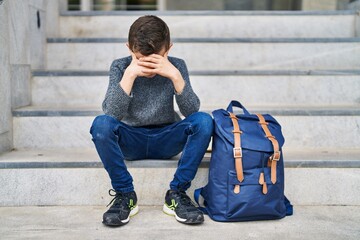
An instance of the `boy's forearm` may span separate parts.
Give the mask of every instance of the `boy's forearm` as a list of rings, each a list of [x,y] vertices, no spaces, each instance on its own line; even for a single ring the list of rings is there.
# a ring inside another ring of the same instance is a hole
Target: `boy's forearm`
[[[124,74],[119,84],[120,84],[120,87],[130,96],[133,85],[136,78],[136,75],[135,75],[130,72],[125,70]]]
[[[124,116],[127,111],[129,104],[130,104],[131,98],[124,90],[119,84],[119,79],[123,79],[124,75],[117,66],[119,63],[114,61],[111,68],[109,75],[110,80],[107,92],[104,100],[102,106],[104,113],[113,117],[119,120],[121,120]]]
[[[173,83],[174,87],[175,90],[177,94],[181,94],[181,93],[183,90],[185,86],[185,81],[182,76],[180,72],[178,70],[171,79]]]

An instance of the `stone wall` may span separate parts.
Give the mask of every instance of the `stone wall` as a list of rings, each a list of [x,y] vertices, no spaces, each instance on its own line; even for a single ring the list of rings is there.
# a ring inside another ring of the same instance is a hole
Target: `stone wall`
[[[46,17],[47,1],[43,0],[30,0],[26,1],[20,0],[0,0],[0,62],[1,66],[0,77],[0,152],[6,151],[12,149],[12,109],[29,105],[31,101],[30,85],[31,73],[32,69],[45,69],[46,43]]]
[[[67,0],[47,0],[46,9],[46,36],[51,38],[52,37],[58,37],[59,25],[59,12],[61,11],[65,11],[67,8]]]
[[[30,30],[30,39],[29,44],[31,48],[30,54],[31,58],[31,69],[44,69],[46,61],[45,62],[46,50],[46,6],[48,2],[45,0],[28,0],[29,4],[29,11],[28,26]],[[24,1],[19,0],[22,2]],[[16,0],[14,1],[20,1]]]
[[[356,18],[355,27],[355,35],[356,37],[360,37],[360,0],[357,0],[352,2],[348,5],[348,9],[353,10],[358,10]]]
[[[30,78],[31,74],[30,55],[30,30],[28,20],[30,16],[30,10],[29,5],[23,4],[23,2],[17,0],[13,1],[5,0],[5,3],[8,4],[8,22],[9,26],[8,30],[9,40],[10,73],[11,89],[11,104],[12,108],[15,108],[28,105],[30,104]]]
[[[1,68],[0,75],[0,152],[5,151],[11,149],[12,145],[12,130],[11,107],[11,81],[10,54],[9,47],[10,49],[9,28],[9,1],[3,1],[0,6],[0,64]]]

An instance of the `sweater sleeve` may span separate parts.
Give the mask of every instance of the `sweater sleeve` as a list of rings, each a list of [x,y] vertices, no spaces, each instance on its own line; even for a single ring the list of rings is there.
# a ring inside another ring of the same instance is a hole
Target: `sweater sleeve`
[[[179,107],[180,112],[186,117],[190,115],[195,112],[199,111],[200,105],[200,101],[198,97],[193,90],[190,83],[189,75],[186,64],[183,60],[180,60],[180,63],[178,68],[185,82],[184,90],[180,93],[175,93],[175,98],[177,103]]]
[[[121,65],[123,64],[125,65],[124,61],[118,60],[114,60],[110,68],[109,77],[109,83],[105,98],[102,104],[102,108],[105,114],[113,117],[120,120],[125,116],[128,110],[129,105],[132,99],[132,97],[127,94],[121,87],[119,83],[123,75],[123,71],[121,71],[121,67],[126,67]]]

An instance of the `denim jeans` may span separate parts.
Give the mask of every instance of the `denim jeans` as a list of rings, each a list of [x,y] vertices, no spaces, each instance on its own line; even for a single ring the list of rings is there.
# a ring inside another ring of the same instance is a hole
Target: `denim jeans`
[[[133,181],[132,177],[128,171],[124,160],[153,159],[168,159],[182,152],[181,156],[178,163],[178,167],[170,184],[170,189],[177,190],[185,190],[189,188],[209,144],[213,129],[213,119],[209,114],[201,112],[196,112],[182,120],[166,126],[157,128],[152,128],[132,127],[108,115],[101,115],[95,118],[90,131],[94,144],[106,170],[110,177],[113,188],[119,192],[127,192],[134,191]]]

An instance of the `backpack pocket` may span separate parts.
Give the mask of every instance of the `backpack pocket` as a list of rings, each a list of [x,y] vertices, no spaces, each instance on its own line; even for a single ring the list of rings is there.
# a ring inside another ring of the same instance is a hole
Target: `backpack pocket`
[[[272,184],[270,178],[270,168],[256,168],[244,171],[244,178],[243,182],[238,181],[237,176],[235,171],[228,171],[227,198],[227,207],[226,216],[231,221],[240,221],[259,220],[276,219],[285,217],[286,211],[284,201],[283,189],[280,181],[276,182],[276,184]],[[259,182],[260,174],[263,174],[267,189],[266,195],[263,192],[263,186]],[[240,193],[234,193],[234,189],[236,185],[240,185]]]

